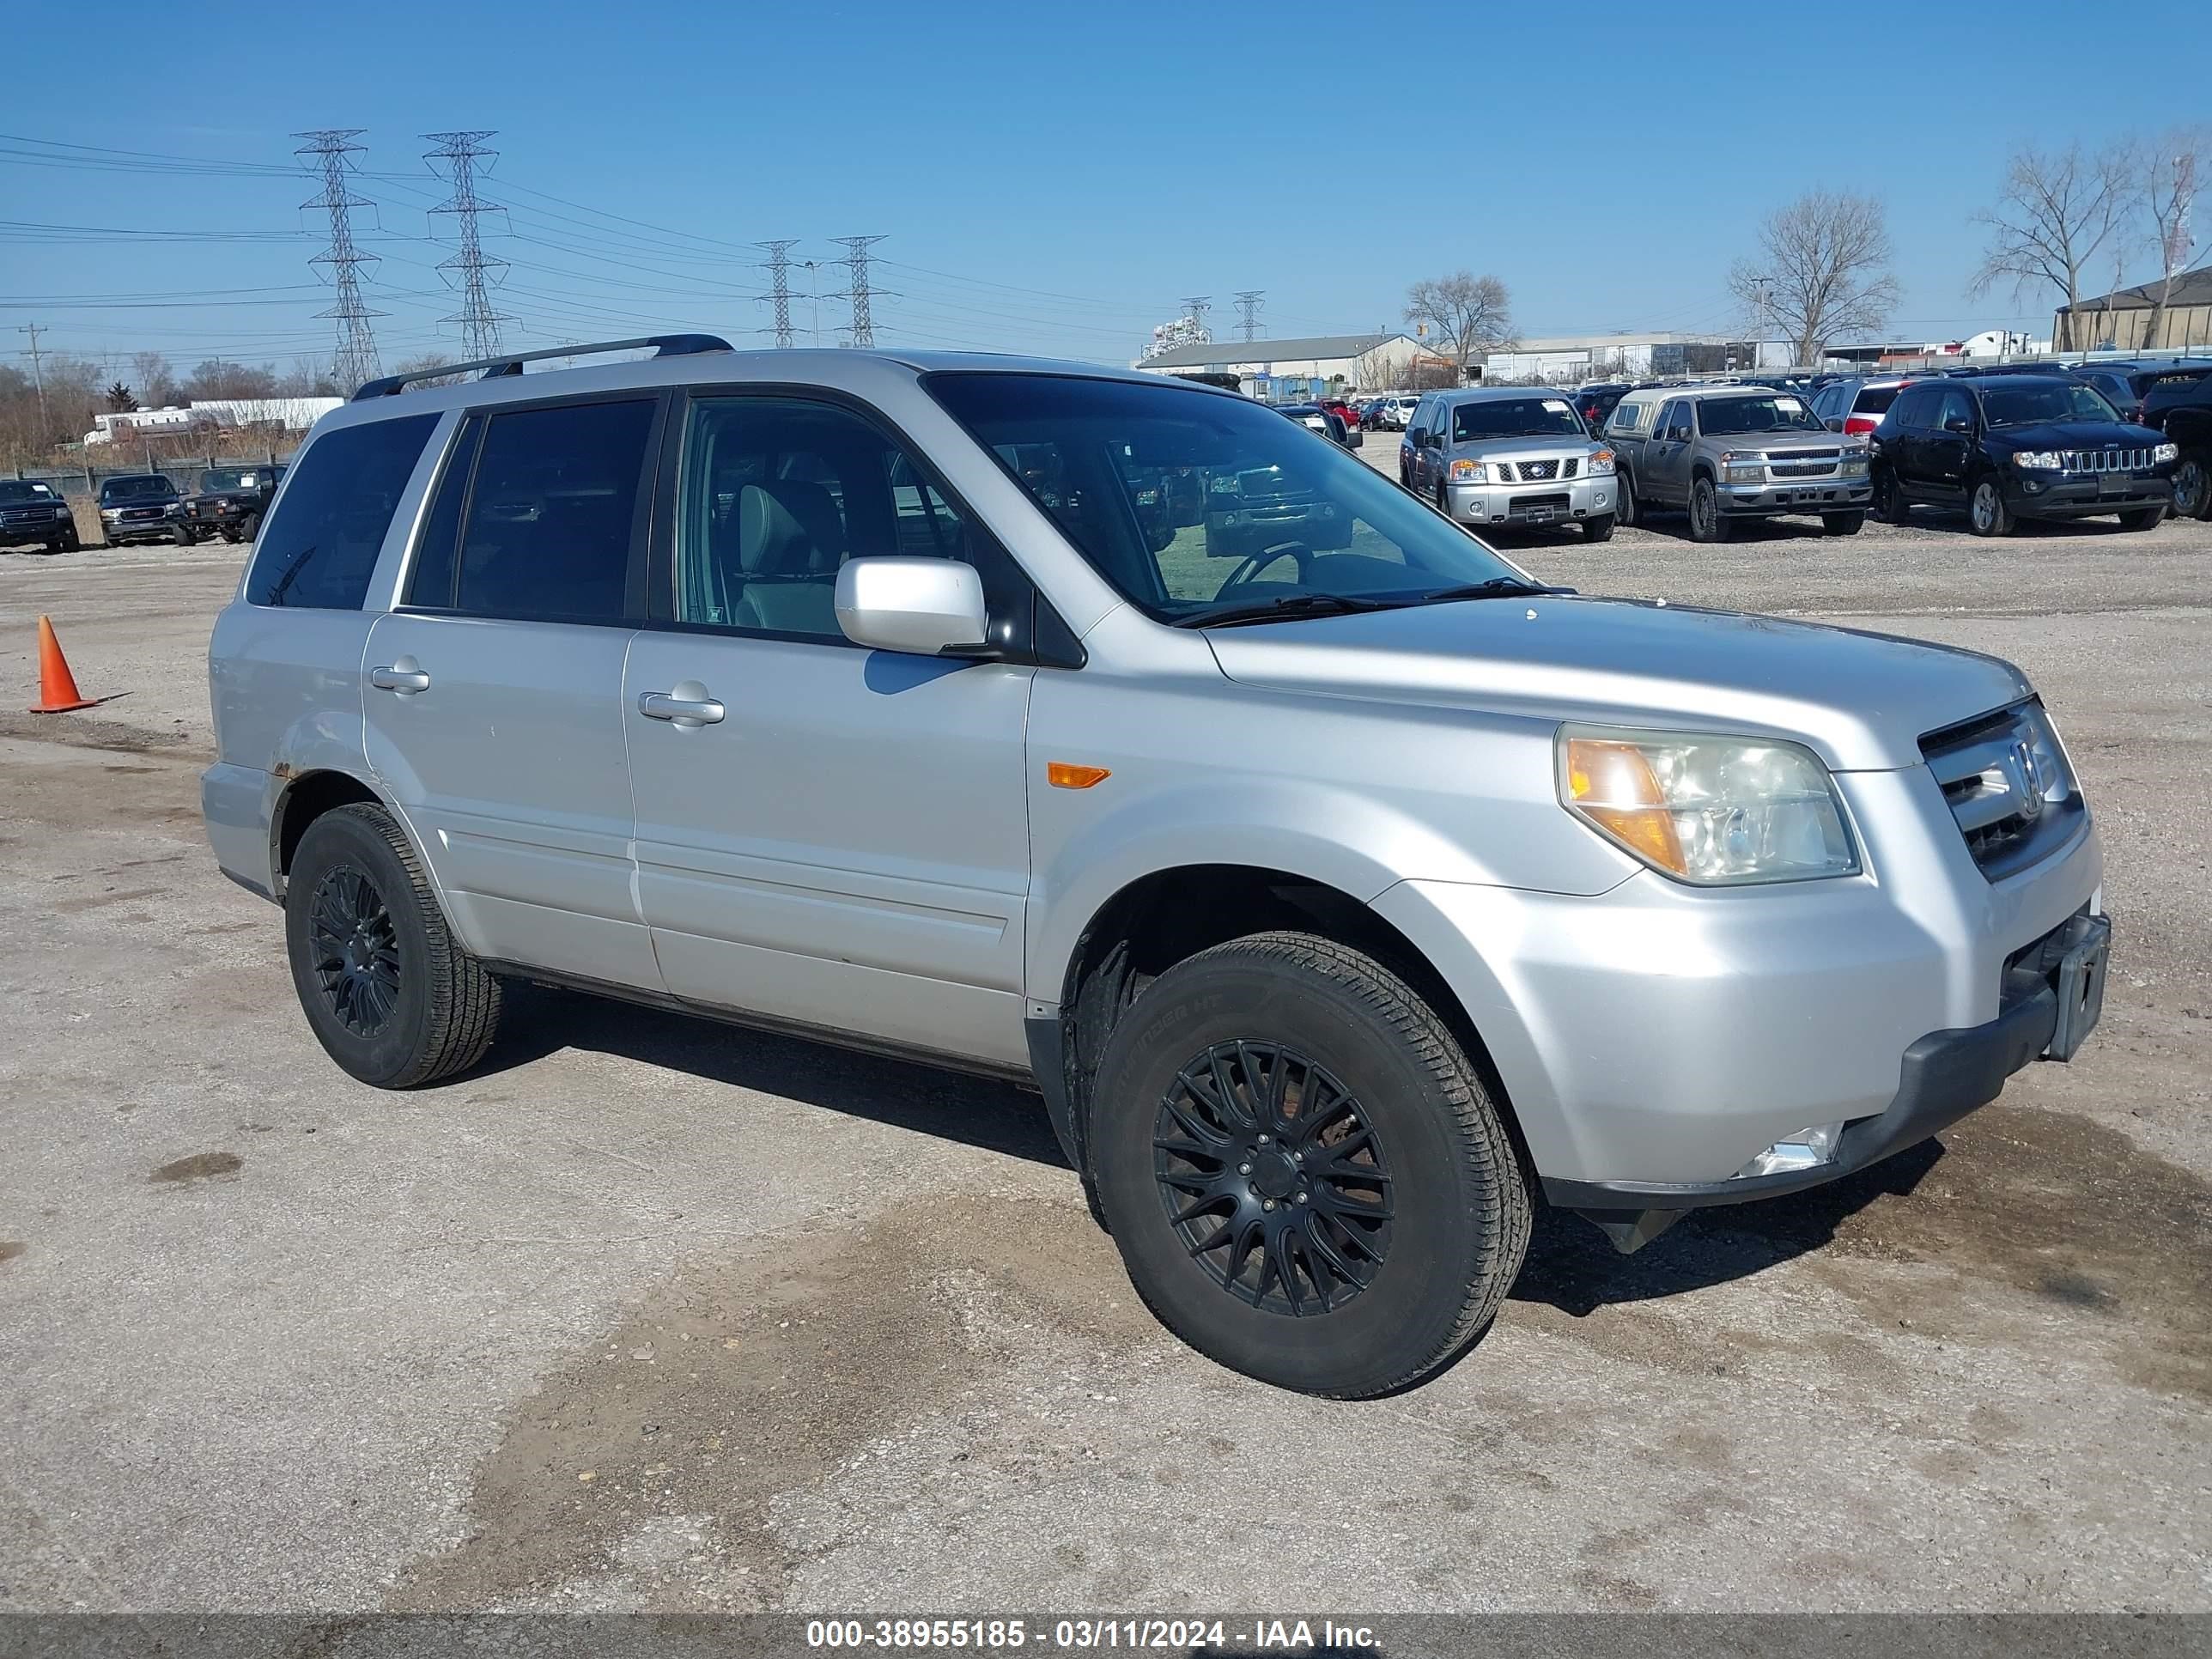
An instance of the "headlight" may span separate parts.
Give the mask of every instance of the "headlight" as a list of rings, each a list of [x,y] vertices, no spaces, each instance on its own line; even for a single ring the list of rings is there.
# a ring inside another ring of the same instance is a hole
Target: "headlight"
[[[113,507],[103,507],[100,510],[100,516],[103,519],[112,519],[119,516],[120,509]]]
[[[1866,474],[1869,468],[1868,456],[1863,452],[1856,454],[1845,454],[1841,460],[1838,471],[1844,476],[1858,476]]]
[[[2179,456],[2179,446],[2172,442],[2163,442],[2155,447],[2154,452],[2154,464],[2163,464],[2177,460]]]
[[[1587,470],[1591,475],[1613,473],[1616,469],[1616,453],[1608,448],[1600,448],[1594,452],[1589,459]]]
[[[2012,459],[2015,465],[2027,470],[2061,470],[2063,465],[2061,453],[2053,451],[2015,452]]]
[[[1724,482],[1731,483],[1757,483],[1765,482],[1765,470],[1764,462],[1728,462],[1723,465]]]
[[[1807,879],[1854,873],[1860,866],[1830,777],[1823,764],[1804,746],[1783,741],[1698,733],[1660,733],[1569,726],[1560,729],[1557,747],[1559,798],[1567,810],[1646,864],[1686,882],[1718,885]]]
[[[1450,481],[1460,483],[1486,483],[1489,482],[1487,464],[1482,462],[1462,459],[1452,461],[1450,468]]]

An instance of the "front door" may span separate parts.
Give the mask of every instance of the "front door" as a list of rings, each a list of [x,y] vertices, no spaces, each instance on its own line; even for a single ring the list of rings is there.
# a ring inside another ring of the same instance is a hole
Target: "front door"
[[[1976,413],[1973,398],[1963,386],[1944,387],[1939,408],[1929,431],[1918,436],[1918,447],[1923,456],[1923,487],[1929,498],[1951,505],[1965,502],[1969,459],[1972,451]]]
[[[1662,408],[1652,438],[1645,443],[1644,467],[1638,479],[1638,490],[1647,498],[1678,504],[1686,501],[1689,476],[1691,409],[1687,399],[1672,399]]]
[[[647,468],[660,400],[650,398],[502,409],[470,419],[447,464],[402,591],[403,607],[378,619],[369,634],[364,668],[367,754],[444,884],[454,925],[472,951],[492,958],[623,986],[656,989],[659,977],[633,893],[630,783],[621,698],[633,592],[641,594]]]
[[[686,415],[666,568],[654,573],[656,622],[638,633],[629,653],[623,697],[635,804],[639,895],[666,989],[699,1004],[876,1037],[902,1047],[1018,1065],[1027,1059],[1022,1023],[1023,907],[1030,874],[1023,746],[1031,668],[868,651],[845,640],[833,613],[836,569],[848,557],[899,553],[970,559],[984,570],[988,592],[1012,568],[875,421],[830,403],[741,394],[696,398]]]

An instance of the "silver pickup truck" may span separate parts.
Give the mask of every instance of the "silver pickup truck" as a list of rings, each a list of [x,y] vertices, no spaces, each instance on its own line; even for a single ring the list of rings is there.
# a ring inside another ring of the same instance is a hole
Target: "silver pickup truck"
[[[1619,466],[1621,522],[1632,523],[1657,509],[1686,510],[1692,540],[1725,542],[1741,520],[1816,514],[1829,534],[1849,535],[1862,528],[1872,495],[1866,439],[1832,434],[1795,393],[1741,384],[1637,390],[1621,400],[1609,417],[1604,434]]]
[[[929,353],[733,351],[711,337],[678,336],[646,359],[537,373],[504,358],[450,386],[377,381],[318,424],[277,495],[208,653],[219,757],[203,781],[207,831],[223,871],[278,904],[305,1024],[339,1068],[379,1088],[434,1085],[486,1061],[511,978],[547,982],[1030,1082],[1141,1296],[1171,1328],[1220,1363],[1290,1389],[1362,1397],[1420,1381],[1480,1334],[1516,1277],[1540,1202],[1584,1213],[1630,1249],[1692,1207],[1775,1197],[1850,1172],[1943,1129],[2033,1060],[2070,1057],[2099,1017],[2107,937],[2099,836],[2051,716],[2019,670],[1987,656],[1834,628],[1581,595],[1549,586],[1335,445],[1235,394],[1080,366]]]
[[[1613,451],[1592,439],[1568,398],[1545,389],[1498,387],[1442,392],[1425,398],[1401,444],[1400,481],[1456,521],[1476,526],[1516,529],[1573,524],[1593,543],[1609,539],[1616,522],[1616,479]]]

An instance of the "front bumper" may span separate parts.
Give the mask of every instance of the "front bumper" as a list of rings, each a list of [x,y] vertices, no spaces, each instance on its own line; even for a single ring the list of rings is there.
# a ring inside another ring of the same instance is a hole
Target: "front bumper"
[[[53,542],[65,538],[73,528],[73,519],[65,515],[34,520],[31,519],[0,523],[0,547]]]
[[[1447,486],[1448,512],[1455,520],[1477,526],[1539,526],[1607,516],[1615,513],[1617,501],[1616,474],[1603,473],[1559,481],[1508,484],[1450,484]]]
[[[2169,468],[2163,472],[2075,476],[2012,470],[2005,476],[2003,487],[2008,507],[2016,516],[2036,518],[2079,518],[2172,506],[2172,490]]]
[[[1716,487],[1723,511],[1729,516],[1759,516],[1867,509],[1871,503],[1871,484],[1869,474],[1838,475],[1796,480],[1773,480],[1755,483],[1722,483]]]
[[[103,518],[100,522],[103,540],[109,545],[119,545],[134,540],[170,540],[180,519],[173,510],[157,518],[110,520]]]

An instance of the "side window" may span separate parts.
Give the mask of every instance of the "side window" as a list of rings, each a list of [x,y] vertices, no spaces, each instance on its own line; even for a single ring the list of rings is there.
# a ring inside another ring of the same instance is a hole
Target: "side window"
[[[1940,410],[1930,424],[1939,429],[1948,429],[1954,421],[1966,422],[1971,426],[1974,412],[1971,397],[1961,388],[1948,388],[1943,392]]]
[[[1940,398],[1941,389],[1934,386],[1920,386],[1908,389],[1900,398],[1896,406],[1897,420],[1901,428],[1912,430],[1924,430],[1933,424],[1932,416]]]
[[[898,445],[864,418],[837,406],[775,397],[701,398],[691,404],[680,467],[674,550],[674,618],[740,631],[843,641],[833,606],[837,569],[848,558],[896,555],[956,558],[976,565],[995,614],[1020,580],[1007,556],[947,498],[941,487]],[[1037,467],[1049,467],[1054,457],[1030,457]]]
[[[485,422],[483,415],[470,415],[463,423],[457,441],[445,459],[412,559],[402,601],[410,607],[449,609],[453,605],[456,560],[462,518]]]
[[[1415,434],[1425,432],[1434,400],[1425,398],[1417,403],[1408,427],[1408,438],[1415,438]]]
[[[1680,399],[1671,400],[1663,406],[1659,419],[1657,435],[1663,440],[1672,440],[1686,435],[1686,418],[1685,405]]]
[[[1627,402],[1618,406],[1606,428],[1608,433],[1617,432],[1626,435],[1636,435],[1641,429],[1641,423],[1644,414],[1650,405],[1643,403]]]
[[[326,433],[310,443],[278,505],[258,537],[246,597],[254,605],[356,610],[362,604],[392,516],[439,417],[426,414],[346,426]]]
[[[471,615],[605,623],[623,619],[645,465],[658,400],[645,399],[567,404],[489,413],[467,501],[455,575],[454,608]]]

